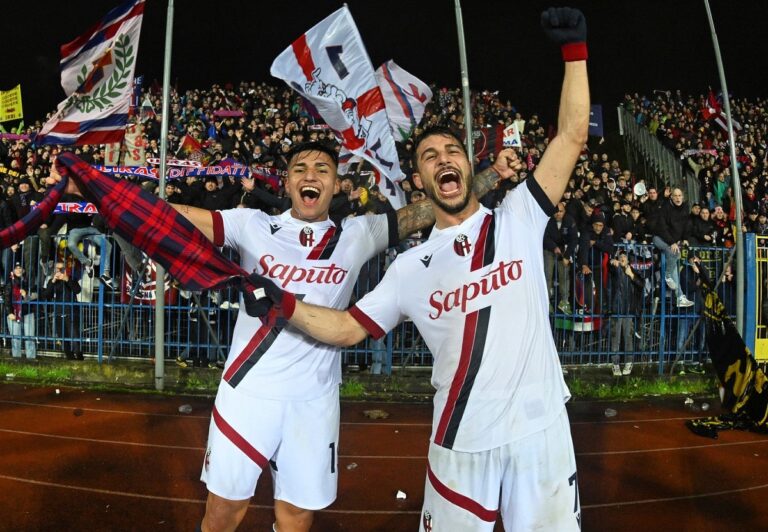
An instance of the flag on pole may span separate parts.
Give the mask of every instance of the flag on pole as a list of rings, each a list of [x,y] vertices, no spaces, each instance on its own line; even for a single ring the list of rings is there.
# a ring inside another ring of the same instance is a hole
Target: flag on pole
[[[422,118],[427,104],[431,101],[433,95],[429,87],[423,82],[400,67],[392,59],[379,67],[375,73],[377,82],[383,96],[391,130],[395,140],[402,143],[410,137]]]
[[[372,65],[351,15],[347,7],[342,7],[302,35],[280,54],[273,63],[270,71],[272,75],[284,81],[313,105],[322,119],[328,124],[342,144],[342,148],[368,161],[390,181],[397,182],[403,178],[381,91],[376,81]],[[401,207],[404,196],[399,187],[393,183],[381,190],[391,191],[390,201],[395,208]]]
[[[122,141],[128,116],[133,85],[133,80],[144,8],[144,0],[131,0],[109,12],[104,18],[79,37],[61,47],[61,83],[67,97],[58,107],[57,112],[43,127],[34,141],[38,144],[56,144],[69,145],[102,144]]]

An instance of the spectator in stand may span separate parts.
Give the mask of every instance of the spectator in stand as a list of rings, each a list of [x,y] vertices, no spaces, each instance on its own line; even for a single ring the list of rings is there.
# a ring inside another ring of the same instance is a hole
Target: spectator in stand
[[[67,246],[72,255],[83,266],[85,274],[91,277],[94,275],[94,268],[96,264],[94,260],[86,256],[80,249],[80,242],[87,239],[91,243],[99,247],[100,251],[100,264],[103,264],[103,272],[99,277],[100,281],[109,289],[115,289],[111,275],[112,244],[106,234],[107,228],[101,215],[92,215],[90,224],[86,226],[82,226],[80,221],[77,222],[80,227],[75,227],[68,232]]]
[[[716,245],[717,235],[717,230],[710,216],[710,209],[706,206],[702,206],[698,217],[691,222],[690,243],[697,246],[712,246]]]
[[[679,260],[682,246],[688,245],[688,239],[691,234],[689,212],[681,189],[675,188],[671,194],[671,199],[664,205],[653,229],[653,244],[665,255],[666,263],[664,272],[664,278],[670,290],[674,291],[678,307],[690,307],[695,303],[688,299],[684,293],[680,284],[679,271]]]
[[[80,339],[79,308],[76,304],[78,295],[81,290],[80,284],[69,276],[66,270],[64,262],[59,261],[54,264],[54,271],[51,277],[47,279],[41,293],[41,299],[49,302],[49,308],[54,319],[54,335],[61,339],[65,356],[68,360],[84,360]]]
[[[758,222],[755,228],[755,233],[759,236],[768,236],[768,216],[765,212],[761,211],[758,215]]]
[[[647,227],[651,232],[655,231],[656,221],[665,203],[659,198],[658,189],[654,186],[647,187],[647,194],[641,198],[641,211],[645,219]]]
[[[233,184],[227,179],[222,180],[223,184],[220,189],[217,176],[206,176],[204,179],[204,189],[201,195],[200,201],[196,206],[208,210],[222,210],[235,207],[239,202],[239,198],[243,191],[240,184]]]
[[[640,311],[641,295],[644,283],[642,278],[632,267],[629,261],[627,250],[619,249],[617,258],[610,260],[611,272],[611,312],[612,310],[610,348],[613,353],[620,353],[621,341],[623,337],[624,357],[624,368],[620,366],[621,356],[617,354],[612,355],[612,370],[614,376],[629,375],[632,369],[633,363],[635,320]]]
[[[571,314],[569,273],[578,241],[578,232],[574,221],[566,213],[565,204],[561,202],[557,206],[557,210],[549,221],[546,227],[543,240],[544,254],[544,265],[549,297],[558,296],[557,308],[565,314]],[[555,310],[550,300],[549,308],[550,314]],[[557,294],[555,294],[554,286],[557,282]]]
[[[717,231],[715,245],[719,246],[732,247],[733,245],[733,234],[730,221],[727,214],[721,206],[716,206],[712,218],[714,224]]]
[[[633,204],[630,211],[630,215],[633,223],[632,228],[632,233],[636,242],[642,244],[649,244],[652,240],[652,236],[649,232],[648,228],[639,206]]]
[[[19,179],[18,188],[15,195],[10,200],[15,212],[16,220],[23,218],[30,211],[31,207],[37,203],[42,199],[42,195],[33,188],[31,182],[27,177]],[[29,278],[31,286],[37,286],[37,263],[39,239],[37,234],[27,236],[22,243],[23,263],[30,268]]]
[[[14,223],[15,219],[13,208],[6,199],[3,190],[0,190],[0,230],[6,229]],[[4,248],[2,251],[2,255],[0,261],[0,277],[3,281],[9,277],[12,269],[12,252],[11,248]]]
[[[28,302],[36,299],[35,294],[29,291],[30,285],[25,276],[25,271],[21,263],[16,263],[9,280],[5,285],[4,301],[6,302],[7,322],[9,332],[12,337],[12,357],[21,359],[22,353],[22,337],[24,339],[26,359],[36,359],[37,349],[35,337],[35,307]]]
[[[629,243],[633,241],[635,236],[633,233],[634,221],[631,216],[632,205],[628,202],[622,201],[620,204],[620,210],[613,216],[612,223],[613,236],[615,241],[619,242]]]
[[[596,212],[591,215],[591,226],[581,229],[579,244],[579,263],[581,267],[581,272],[584,276],[585,292],[590,293],[588,280],[591,280],[594,287],[594,302],[590,302],[591,298],[585,296],[585,305],[590,312],[601,313],[608,309],[608,300],[604,296],[603,260],[606,255],[611,253],[613,249],[613,240],[610,232],[606,227],[605,218],[603,214]]]

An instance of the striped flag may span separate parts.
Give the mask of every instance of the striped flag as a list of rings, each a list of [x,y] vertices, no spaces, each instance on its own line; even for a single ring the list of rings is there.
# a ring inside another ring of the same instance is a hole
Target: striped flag
[[[347,7],[342,7],[298,38],[276,58],[271,67],[270,73],[285,82],[314,106],[322,120],[326,122],[340,140],[344,149],[370,162],[383,175],[395,183],[403,178],[381,91],[376,81],[372,65],[351,15]]]
[[[379,67],[376,71],[376,79],[383,96],[391,130],[396,141],[403,142],[410,137],[422,118],[427,104],[431,101],[433,95],[429,87],[423,82],[397,65],[394,61],[390,60]]]
[[[43,127],[34,141],[38,144],[50,144],[73,145],[114,143],[123,141],[133,89],[133,80],[145,0],[131,0],[109,12],[104,18],[82,35],[61,47],[61,83],[67,97],[58,107],[57,112]]]

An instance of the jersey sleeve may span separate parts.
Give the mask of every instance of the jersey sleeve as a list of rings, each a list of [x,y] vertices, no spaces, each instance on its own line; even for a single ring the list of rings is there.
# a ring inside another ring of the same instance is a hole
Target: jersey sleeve
[[[531,176],[509,193],[506,195],[499,208],[508,211],[533,223],[533,225],[542,235],[551,216],[556,212],[556,208],[551,202],[543,190],[533,176]]]
[[[375,288],[349,309],[350,314],[363,326],[374,339],[379,339],[400,323],[407,317],[401,311],[398,294],[400,293],[397,260],[390,265],[382,280]]]
[[[352,218],[347,218],[342,221],[342,225],[345,231],[352,230],[353,227],[361,232],[360,237],[364,236],[372,241],[374,254],[381,252],[389,247],[393,247],[397,245],[399,241],[399,237],[396,212],[389,212],[385,214],[359,216]]]
[[[228,246],[239,250],[244,231],[252,232],[254,228],[251,221],[255,218],[263,217],[265,221],[269,217],[260,210],[254,209],[239,208],[212,212],[214,233],[214,245],[221,247]]]

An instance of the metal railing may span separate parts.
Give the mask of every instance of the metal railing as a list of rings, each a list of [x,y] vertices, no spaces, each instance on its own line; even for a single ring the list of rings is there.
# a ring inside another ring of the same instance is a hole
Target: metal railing
[[[635,309],[621,311],[615,304],[611,259],[616,256],[606,254],[599,258],[600,268],[585,276],[580,266],[570,266],[564,280],[554,271],[549,281],[552,302],[550,318],[554,338],[564,365],[609,363],[613,355],[631,355],[637,363],[657,364],[660,372],[673,360],[697,360],[703,357],[703,328],[686,344],[689,332],[700,315],[700,301],[688,260],[695,253],[717,277],[723,273],[729,250],[725,248],[685,248],[679,262],[680,288],[695,305],[691,307],[678,307],[676,299],[665,281],[666,259],[651,245],[626,246],[633,269],[643,282]],[[31,296],[26,309],[33,315],[34,331],[23,338],[13,332],[7,318],[0,326],[0,337],[7,353],[14,337],[22,351],[26,340],[33,341],[40,353],[80,351],[107,361],[111,356],[125,358],[148,358],[154,355],[154,306],[144,299],[153,292],[152,267],[145,262],[141,276],[143,285],[130,284],[131,274],[124,266],[119,247],[115,245],[108,269],[114,273],[115,290],[109,289],[97,279],[106,269],[106,260],[98,264],[92,278],[61,242],[67,235],[56,236],[56,258],[65,264],[70,275],[79,281],[82,289],[76,301],[62,302],[45,301],[39,297],[47,275],[39,262],[23,265],[36,274],[26,276],[24,287]],[[239,307],[237,290],[192,294],[178,289],[169,279],[165,315],[165,357],[172,360],[178,357],[198,359],[204,363],[225,359]],[[433,358],[412,322],[404,322],[380,341],[369,339],[343,352],[343,362],[350,365],[369,366],[375,371],[390,372],[393,367],[431,367]],[[396,253],[391,250],[368,262],[362,269],[351,304],[376,285]],[[719,289],[729,312],[734,313],[734,284],[729,279]],[[98,259],[95,245],[86,242],[84,249],[86,256]],[[560,305],[560,286],[567,283],[568,305]],[[132,285],[142,300],[132,300],[126,295]],[[4,274],[16,258],[5,258],[3,265]],[[11,303],[3,300],[2,309],[7,317]],[[621,333],[620,329],[630,328],[631,334]],[[25,257],[20,251],[15,257]]]
[[[699,183],[691,168],[671,150],[665,147],[648,129],[645,125],[639,124],[636,117],[620,105],[617,109],[630,170],[638,173],[645,178],[646,185],[653,185],[659,187],[670,186],[682,189],[691,203],[699,202]]]

